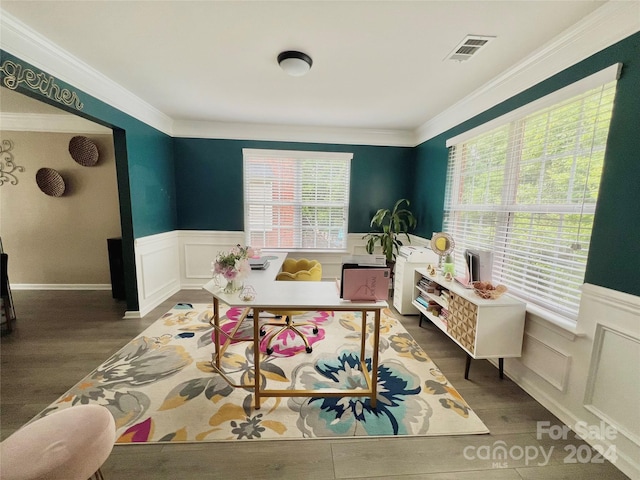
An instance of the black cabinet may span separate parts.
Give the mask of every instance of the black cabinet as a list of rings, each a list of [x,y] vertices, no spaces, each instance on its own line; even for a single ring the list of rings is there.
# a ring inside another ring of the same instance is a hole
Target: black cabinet
[[[126,300],[124,276],[123,247],[122,249],[122,238],[107,238],[112,291],[113,299]]]
[[[16,318],[7,271],[8,265],[8,255],[5,253],[0,253],[0,308],[1,312],[0,327],[0,331],[2,335],[12,332]],[[2,251],[1,242],[0,244],[0,252]]]

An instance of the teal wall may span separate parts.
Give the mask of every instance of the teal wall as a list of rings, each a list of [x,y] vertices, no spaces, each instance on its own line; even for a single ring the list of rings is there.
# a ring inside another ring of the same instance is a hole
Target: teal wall
[[[138,301],[135,262],[133,245],[134,239],[157,233],[175,230],[177,226],[172,138],[113,107],[57,79],[53,79],[61,89],[65,88],[76,93],[82,105],[81,111],[51,99],[42,90],[29,85],[24,76],[22,81],[15,90],[69,112],[114,129],[114,142],[116,158],[116,172],[118,184],[125,270],[125,285],[128,310],[139,310]],[[5,65],[6,60],[20,65],[24,73],[27,68],[35,74],[43,74],[48,78],[48,74],[0,49],[0,65]],[[4,82],[11,73],[3,71],[0,78],[4,89]]]
[[[618,62],[623,62],[622,74],[618,83],[591,243],[585,278],[585,282],[640,296],[640,32],[598,53],[471,119],[416,147],[417,171],[416,201],[421,204],[420,211],[426,220],[419,225],[418,234],[427,237],[434,231],[440,231],[442,227],[443,194],[446,178],[447,150],[445,144],[447,139],[484,123],[611,65]]]
[[[422,237],[431,238],[433,232],[438,232],[442,231],[445,184],[448,159],[448,151],[440,136],[434,139],[424,143],[415,148],[416,162],[416,171],[414,192],[415,204],[414,211],[420,219],[417,226],[416,234]]]
[[[349,232],[368,232],[371,218],[378,208],[391,208],[396,200],[407,196],[410,200],[414,174],[414,149],[405,147],[387,147],[281,142],[174,138],[175,172],[177,195],[178,229],[187,230],[243,231],[243,148],[268,149],[312,150],[353,153],[351,174]]]

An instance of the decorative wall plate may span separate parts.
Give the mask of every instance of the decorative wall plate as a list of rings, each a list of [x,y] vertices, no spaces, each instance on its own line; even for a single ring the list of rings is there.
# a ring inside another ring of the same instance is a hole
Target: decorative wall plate
[[[83,136],[74,136],[69,143],[69,152],[74,161],[83,166],[93,166],[97,163],[99,155],[96,144],[88,138]]]
[[[36,173],[36,182],[41,191],[47,195],[55,197],[59,197],[63,195],[65,191],[65,183],[63,177],[55,170],[51,168],[41,168]]]
[[[450,253],[454,250],[455,243],[451,235],[447,233],[441,232],[433,235],[431,239],[431,249],[441,257]]]

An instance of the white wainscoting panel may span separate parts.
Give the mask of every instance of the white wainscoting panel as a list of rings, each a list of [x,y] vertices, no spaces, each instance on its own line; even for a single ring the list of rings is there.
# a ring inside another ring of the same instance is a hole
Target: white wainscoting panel
[[[179,248],[180,276],[181,289],[199,289],[212,278],[211,265],[220,251],[228,250],[238,244],[244,244],[244,232],[214,231],[193,231],[183,230],[178,232]]]
[[[529,333],[525,333],[523,341],[523,350],[521,360],[523,364],[560,391],[564,391],[569,372],[570,362],[570,356],[563,353],[545,343]]]
[[[211,277],[211,263],[219,252],[227,250],[238,244],[244,244],[244,232],[214,231],[188,231],[184,230],[178,232],[180,256],[180,283],[182,289],[200,289]],[[353,233],[347,236],[347,250],[342,252],[319,252],[307,253],[291,252],[288,256],[296,258],[306,257],[316,259],[323,265],[323,280],[332,280],[341,276],[342,257],[346,255],[366,253],[365,243],[362,238],[364,234]],[[269,255],[267,250],[264,255]]]
[[[620,432],[640,446],[640,370],[636,369],[635,374],[627,378],[620,378],[620,365],[640,365],[640,339],[621,331],[599,324],[597,326],[585,399],[585,407],[601,419],[614,426]]]
[[[192,279],[210,279],[212,275],[212,261],[216,258],[217,250],[213,245],[195,244],[187,244],[183,245],[185,278]]]
[[[618,434],[609,437],[584,439],[589,443],[604,450],[615,451],[617,457],[612,462],[630,478],[640,479],[640,451],[638,409],[640,390],[640,297],[585,283],[582,289],[582,297],[576,328],[580,335],[563,335],[556,325],[528,312],[525,327],[525,355],[505,363],[505,372],[510,378],[568,426],[575,429],[578,422],[601,431],[603,425],[616,430]]]
[[[134,244],[136,265],[139,308],[140,316],[144,316],[163,301],[180,290],[180,270],[177,232],[169,232],[136,239]]]

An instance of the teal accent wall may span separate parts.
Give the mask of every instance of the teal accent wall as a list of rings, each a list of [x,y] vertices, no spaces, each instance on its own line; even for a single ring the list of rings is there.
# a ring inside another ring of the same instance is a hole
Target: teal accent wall
[[[177,228],[176,195],[174,176],[173,147],[172,138],[152,128],[143,124],[146,128],[139,127],[134,129],[130,126],[125,129],[126,135],[129,175],[131,190],[131,205],[134,222],[134,238],[139,238],[163,232],[172,231]]]
[[[433,233],[442,231],[445,184],[448,159],[448,151],[444,141],[439,141],[440,137],[436,138],[420,145],[415,148],[416,164],[416,171],[414,191],[415,204],[414,211],[421,220],[417,224],[416,235],[430,239]]]
[[[415,161],[413,148],[283,142],[250,141],[183,138],[174,138],[174,149],[176,173],[178,228],[182,230],[200,230],[243,231],[243,157],[242,148],[343,152],[353,152],[351,169],[350,208],[348,227],[349,232],[368,232],[370,219],[378,208],[391,208],[397,199],[406,197],[412,200],[411,192],[413,183]]]
[[[423,143],[416,148],[417,171],[416,182],[416,200],[426,221],[419,224],[418,235],[429,237],[432,231],[440,231],[442,227],[443,197],[446,178],[447,152],[445,144],[447,139],[482,124],[611,65],[618,62],[623,63],[623,70],[618,83],[602,178],[585,278],[584,282],[635,295],[640,294],[640,34],[636,33],[498,105],[467,121]]]
[[[586,65],[604,66],[612,59],[623,63],[622,74],[618,82],[604,165],[585,278],[585,282],[640,296],[640,32],[590,58]]]
[[[116,161],[116,171],[118,186],[125,272],[125,287],[128,310],[139,310],[134,251],[134,239],[158,233],[175,230],[177,226],[172,138],[123,112],[93,97],[0,49],[0,65],[4,66],[6,61],[20,65],[20,75],[15,75],[19,80],[15,90],[64,110],[113,129]],[[45,78],[49,82],[54,81],[59,88],[75,93],[82,107],[79,111],[77,102],[67,105],[56,100],[45,86],[47,82],[41,82],[35,87],[38,78]],[[4,89],[15,73],[8,68],[0,72],[0,81]]]

